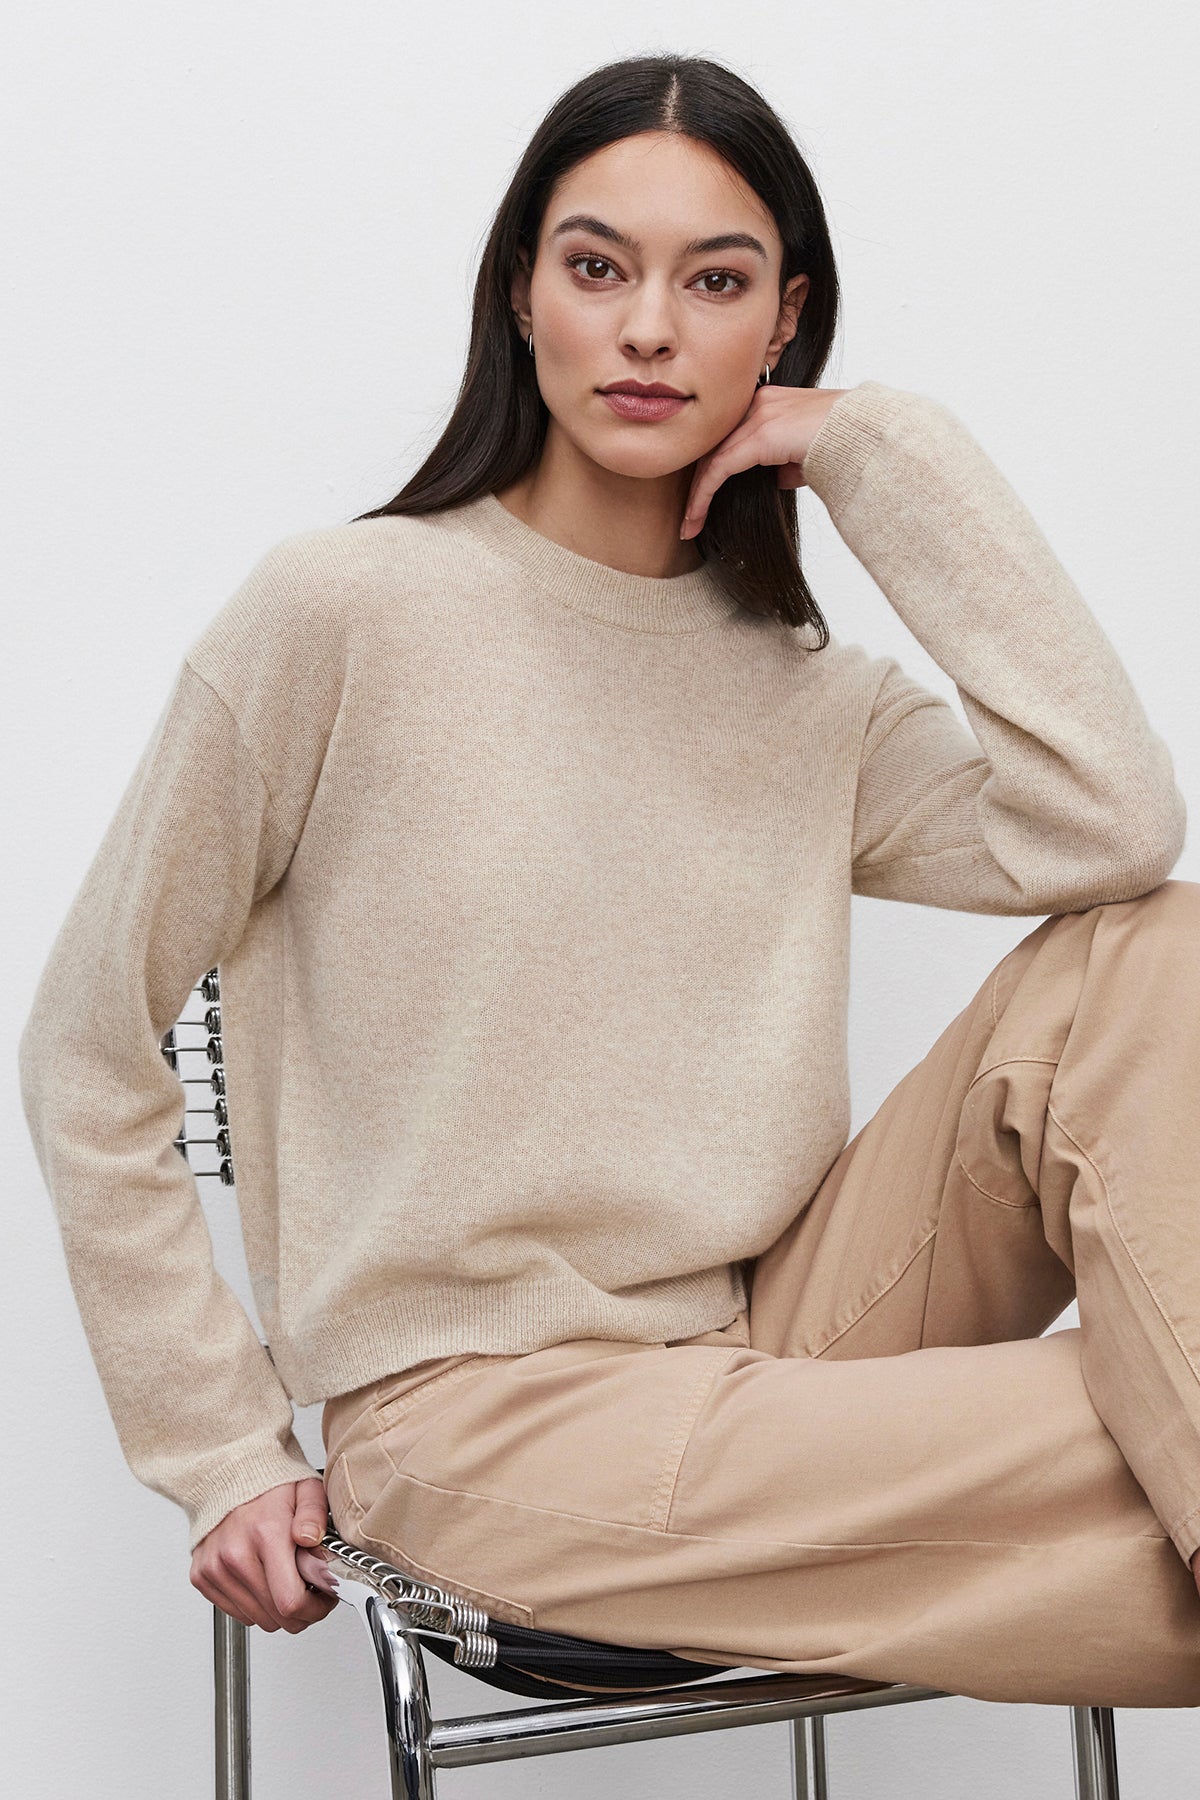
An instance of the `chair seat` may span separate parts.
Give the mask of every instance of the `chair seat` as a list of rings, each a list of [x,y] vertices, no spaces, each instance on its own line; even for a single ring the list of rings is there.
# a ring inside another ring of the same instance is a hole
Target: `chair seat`
[[[483,1628],[496,1645],[496,1661],[488,1666],[471,1665],[472,1675],[504,1691],[543,1698],[552,1692],[613,1694],[645,1692],[728,1674],[740,1664],[715,1665],[683,1658],[653,1647],[624,1646],[518,1625],[491,1618],[447,1590],[425,1583],[393,1562],[384,1561],[345,1538],[331,1525],[321,1542],[353,1572],[391,1598],[405,1597],[417,1604],[465,1604],[476,1616],[467,1622]],[[455,1646],[445,1638],[427,1634],[422,1647],[455,1666]]]
[[[472,1677],[509,1692],[541,1698],[551,1694],[645,1692],[724,1675],[741,1664],[718,1665],[681,1658],[671,1652],[647,1647],[628,1647],[521,1626],[490,1618],[487,1631],[498,1643],[497,1661],[493,1666],[471,1668]],[[454,1664],[453,1646],[431,1637],[422,1646],[448,1663]]]

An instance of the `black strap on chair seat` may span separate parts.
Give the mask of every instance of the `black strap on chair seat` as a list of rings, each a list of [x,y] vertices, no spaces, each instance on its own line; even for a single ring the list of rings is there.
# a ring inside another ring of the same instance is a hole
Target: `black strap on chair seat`
[[[475,1677],[505,1691],[540,1698],[567,1693],[651,1692],[657,1689],[726,1674],[738,1664],[716,1665],[689,1660],[660,1649],[622,1646],[512,1624],[491,1618],[487,1629],[499,1646],[496,1664],[489,1668],[472,1668],[469,1672]],[[454,1664],[453,1645],[430,1637],[422,1645],[448,1663]]]

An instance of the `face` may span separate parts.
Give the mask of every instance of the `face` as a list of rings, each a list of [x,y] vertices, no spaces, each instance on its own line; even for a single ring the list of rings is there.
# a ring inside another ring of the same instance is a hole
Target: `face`
[[[792,336],[809,277],[794,277],[780,302],[781,241],[769,212],[744,180],[711,148],[676,133],[652,132],[617,141],[576,165],[557,185],[545,210],[532,271],[521,270],[511,297],[524,336],[532,330],[538,385],[551,416],[549,430],[565,433],[577,451],[613,473],[652,479],[687,469],[739,424],[754,396],[758,377]],[[686,397],[674,410],[660,417],[624,417],[599,390],[624,380],[667,384]]]

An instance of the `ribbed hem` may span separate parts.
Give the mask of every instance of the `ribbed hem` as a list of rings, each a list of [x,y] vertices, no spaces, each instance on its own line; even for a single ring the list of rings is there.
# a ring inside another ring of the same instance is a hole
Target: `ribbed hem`
[[[903,412],[909,401],[920,397],[873,380],[865,380],[843,394],[834,403],[815,436],[803,460],[804,482],[816,493],[834,517],[849,501],[872,455],[879,448],[893,420]]]
[[[510,512],[492,492],[433,517],[455,522],[523,575],[546,598],[600,622],[622,628],[660,634],[688,632],[719,625],[741,608],[709,566],[679,576],[658,578],[624,572],[576,552],[540,533]]]
[[[274,1329],[270,1343],[277,1372],[297,1406],[319,1402],[430,1358],[457,1353],[523,1354],[559,1342],[589,1337],[654,1344],[726,1325],[747,1301],[741,1266],[735,1263],[621,1295],[606,1294],[576,1279],[475,1286],[457,1282],[409,1289],[365,1309],[331,1318],[289,1338]]]

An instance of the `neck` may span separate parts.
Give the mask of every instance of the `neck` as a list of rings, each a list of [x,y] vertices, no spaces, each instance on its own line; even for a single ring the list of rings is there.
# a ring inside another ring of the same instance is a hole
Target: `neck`
[[[496,497],[509,513],[550,541],[622,573],[661,578],[691,573],[704,566],[693,542],[681,540],[678,534],[691,477],[690,467],[662,477],[639,478],[614,474],[569,448],[559,448],[560,434],[551,433],[537,464],[516,482],[496,491]]]

